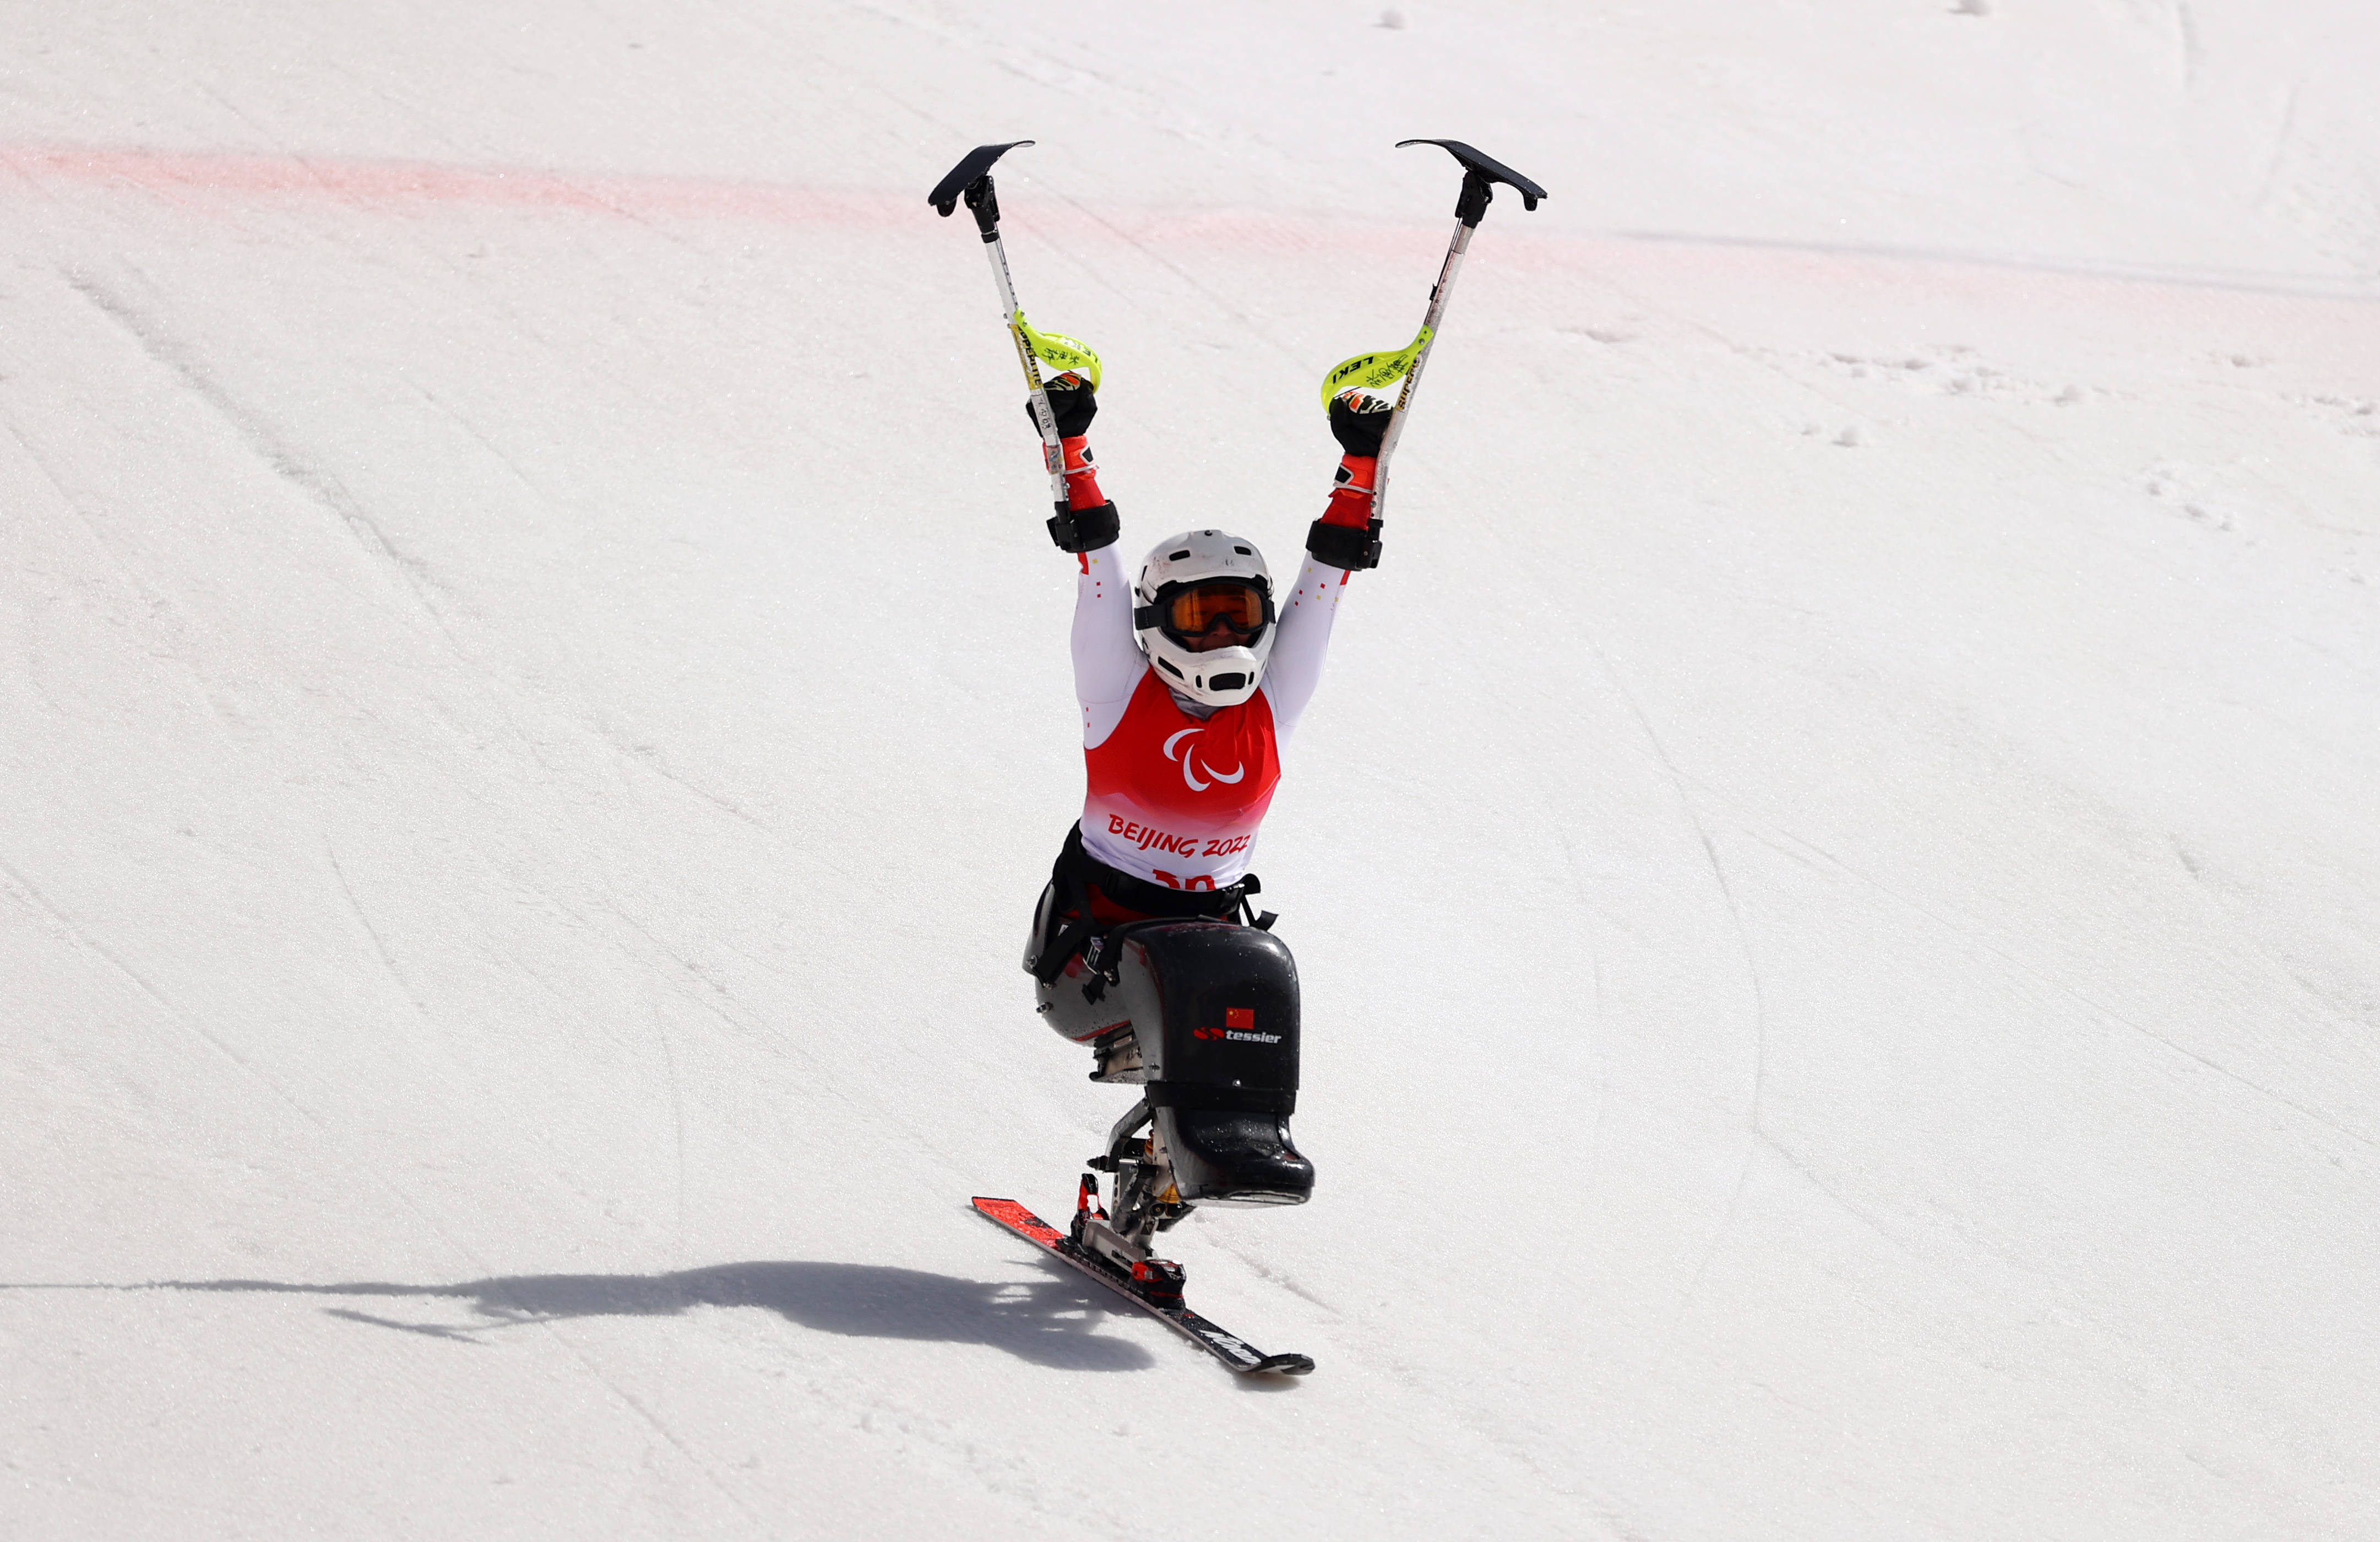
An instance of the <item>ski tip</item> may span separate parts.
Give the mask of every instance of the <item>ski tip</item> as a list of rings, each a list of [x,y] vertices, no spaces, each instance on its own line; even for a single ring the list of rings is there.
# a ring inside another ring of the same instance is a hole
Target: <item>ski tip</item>
[[[1064,1239],[1064,1233],[1043,1220],[1027,1208],[1013,1199],[976,1196],[970,1203],[974,1210],[995,1223],[1045,1248],[1051,1247]]]
[[[1286,1376],[1306,1376],[1315,1369],[1315,1362],[1309,1355],[1291,1353],[1268,1355],[1245,1369],[1245,1375],[1273,1374]]]

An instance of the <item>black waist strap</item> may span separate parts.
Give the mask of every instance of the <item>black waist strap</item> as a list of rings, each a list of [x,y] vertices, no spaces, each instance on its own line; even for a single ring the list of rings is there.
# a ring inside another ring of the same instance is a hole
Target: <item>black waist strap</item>
[[[1210,890],[1178,890],[1152,883],[1123,871],[1091,856],[1084,845],[1079,822],[1071,827],[1051,871],[1055,898],[1047,924],[1041,951],[1027,968],[1043,985],[1052,984],[1073,956],[1106,929],[1094,915],[1090,891],[1093,887],[1111,903],[1147,917],[1174,919],[1199,918],[1230,919],[1236,914],[1262,929],[1270,929],[1274,915],[1250,916],[1247,897],[1262,891],[1260,881],[1251,873],[1231,887]],[[1086,983],[1087,999],[1097,1000],[1100,990],[1098,976]]]
[[[1225,917],[1237,908],[1245,895],[1261,891],[1251,876],[1227,888],[1209,890],[1180,890],[1148,881],[1105,863],[1087,853],[1078,823],[1071,827],[1056,863],[1055,876],[1094,885],[1111,901],[1124,908],[1148,916],[1186,917]]]

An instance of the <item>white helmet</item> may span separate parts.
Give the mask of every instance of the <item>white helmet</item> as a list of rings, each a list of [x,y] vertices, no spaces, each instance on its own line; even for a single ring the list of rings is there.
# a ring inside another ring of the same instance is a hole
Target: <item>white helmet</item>
[[[1257,690],[1274,641],[1276,616],[1269,569],[1252,541],[1211,529],[1183,533],[1159,543],[1145,559],[1135,586],[1134,621],[1137,643],[1170,688],[1210,707],[1227,707],[1245,702]]]

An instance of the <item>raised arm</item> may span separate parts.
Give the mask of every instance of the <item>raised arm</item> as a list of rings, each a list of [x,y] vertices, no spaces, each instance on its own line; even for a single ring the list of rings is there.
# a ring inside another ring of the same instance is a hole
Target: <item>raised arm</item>
[[[1279,632],[1267,668],[1267,693],[1271,701],[1277,731],[1284,741],[1291,735],[1319,683],[1339,600],[1351,571],[1378,565],[1379,523],[1373,512],[1377,459],[1390,409],[1388,402],[1351,391],[1331,404],[1331,426],[1343,452],[1326,512],[1310,527],[1305,558],[1294,588],[1277,601]]]
[[[1086,435],[1098,407],[1091,386],[1069,371],[1048,382],[1045,388],[1058,424],[1064,457],[1070,506],[1065,516],[1047,522],[1055,544],[1077,557],[1080,570],[1071,642],[1075,685],[1087,748],[1103,742],[1121,721],[1147,664],[1133,637],[1131,579],[1123,568],[1117,543],[1119,522],[1113,504],[1103,497]]]

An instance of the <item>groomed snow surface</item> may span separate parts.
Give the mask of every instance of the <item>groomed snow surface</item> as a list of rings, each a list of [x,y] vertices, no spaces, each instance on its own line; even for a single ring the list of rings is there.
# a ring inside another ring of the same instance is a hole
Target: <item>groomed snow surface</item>
[[[0,17],[0,1531],[10,1537],[2270,1538],[2371,1536],[2380,1519],[2380,22],[2349,0],[1666,0],[1665,4],[1070,5],[82,0]],[[1290,565],[1336,460],[1313,394],[1335,359],[1410,337],[1451,225],[1456,171],[1420,134],[1468,139],[1552,189],[1536,214],[1500,196],[1478,237],[1400,458],[1384,566],[1357,579],[1257,863],[1305,978],[1307,1208],[1202,1214],[1172,1236],[1200,1305],[1263,1347],[1317,1357],[1305,1382],[1248,1386],[970,1214],[969,1194],[1012,1194],[1056,1217],[1124,1096],[1037,1024],[1016,961],[1030,901],[1081,795],[1064,636],[1073,595],[979,245],[921,195],[971,145],[1030,136],[999,176],[1023,303],[1108,359],[1097,444],[1131,545],[1222,523]]]

